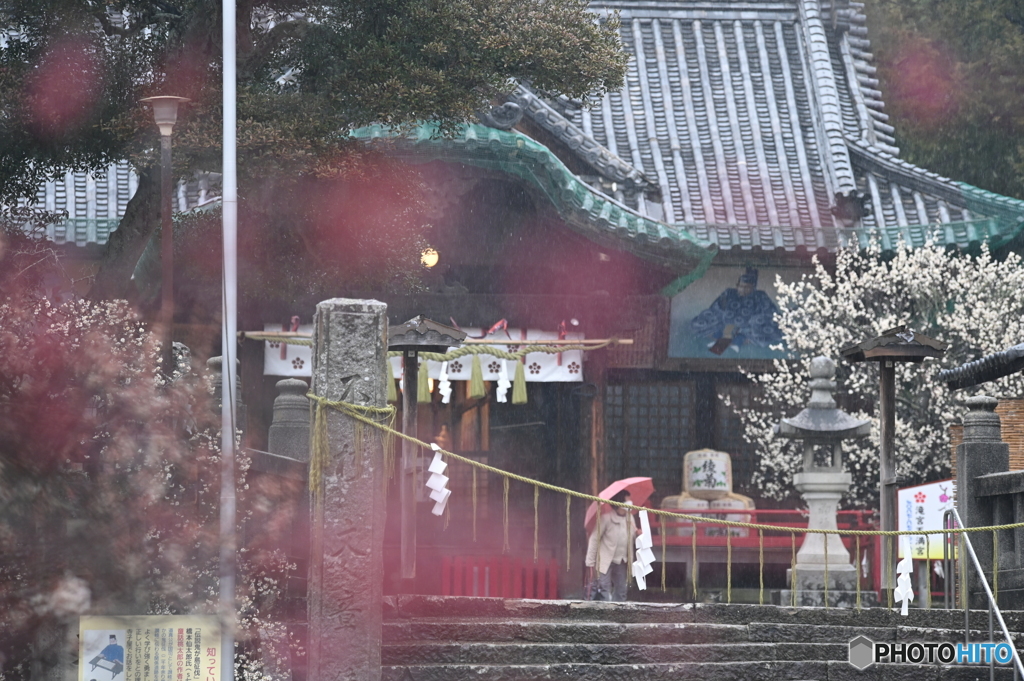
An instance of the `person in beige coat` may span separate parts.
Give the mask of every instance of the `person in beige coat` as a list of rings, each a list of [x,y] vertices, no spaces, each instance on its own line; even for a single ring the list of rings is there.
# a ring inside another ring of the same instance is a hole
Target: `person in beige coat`
[[[627,509],[616,506],[611,513],[602,514],[590,536],[585,564],[589,569],[591,583],[596,579],[597,590],[593,600],[626,601],[627,588],[627,563],[630,558],[630,548],[633,544],[636,534],[635,525]],[[626,503],[630,500],[629,492],[623,491],[612,497],[611,501]]]

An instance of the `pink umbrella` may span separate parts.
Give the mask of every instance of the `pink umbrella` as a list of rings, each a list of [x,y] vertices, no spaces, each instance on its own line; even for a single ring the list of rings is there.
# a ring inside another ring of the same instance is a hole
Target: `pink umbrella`
[[[640,506],[646,503],[654,491],[653,483],[651,477],[632,477],[613,482],[597,495],[603,499],[610,499],[616,494],[622,491],[629,492],[632,504]],[[587,510],[585,521],[585,528],[589,533],[596,525],[597,502],[591,502]],[[603,507],[601,512],[608,512],[612,506]]]

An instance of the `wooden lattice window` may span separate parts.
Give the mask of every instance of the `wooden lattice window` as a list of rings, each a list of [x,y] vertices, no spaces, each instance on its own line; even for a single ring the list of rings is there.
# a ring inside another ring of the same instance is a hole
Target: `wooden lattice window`
[[[691,381],[657,383],[608,385],[606,393],[605,410],[605,435],[606,476],[608,480],[637,476],[647,476],[653,478],[657,498],[679,493],[682,485],[682,460],[685,453],[694,448],[695,434],[694,408],[695,404],[695,388]]]
[[[757,462],[756,448],[745,440],[742,422],[739,413],[751,407],[757,388],[751,384],[717,383],[716,390],[714,444],[715,449],[729,453],[732,459],[733,479],[733,488],[736,492],[745,493],[750,491],[750,480]],[[733,406],[729,406],[721,397],[727,396]]]

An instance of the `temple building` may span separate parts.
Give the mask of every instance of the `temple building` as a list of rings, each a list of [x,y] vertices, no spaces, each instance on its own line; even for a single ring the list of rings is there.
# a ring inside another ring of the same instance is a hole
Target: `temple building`
[[[601,15],[619,11],[622,43],[631,56],[624,88],[584,102],[552,97],[521,82],[507,99],[450,138],[438,137],[429,123],[401,138],[380,125],[359,129],[353,135],[420,170],[443,208],[424,236],[437,260],[424,275],[429,293],[381,295],[393,325],[421,314],[481,335],[505,319],[491,337],[510,341],[547,338],[631,339],[634,343],[565,356],[527,357],[528,403],[519,406],[495,401],[497,370],[484,365],[488,396],[468,397],[469,367],[449,368],[456,392],[448,405],[435,394],[419,410],[421,436],[444,440],[456,451],[509,471],[591,493],[620,477],[651,476],[656,488],[654,503],[680,492],[684,454],[706,447],[731,453],[735,491],[761,501],[750,481],[757,454],[744,439],[733,406],[750,402],[754,390],[741,372],[770,370],[781,337],[772,319],[776,280],[793,281],[811,270],[812,255],[828,260],[842,247],[866,247],[874,238],[888,251],[900,241],[971,249],[986,241],[996,254],[1021,247],[1024,203],[949,179],[901,160],[875,73],[862,4],[845,0],[594,0],[591,7]],[[40,202],[70,215],[66,226],[50,227],[50,238],[86,246],[102,245],[131,192],[130,169],[120,166],[101,178],[69,173],[65,183],[40,188]],[[442,528],[427,511],[421,519],[418,583],[404,586],[388,574],[385,588],[435,592],[442,557],[470,546],[480,555],[501,554],[501,489],[480,479],[480,540],[467,545],[468,526]],[[264,449],[279,378],[309,376],[308,349],[244,342],[242,377],[252,448]],[[312,301],[267,298],[261,308],[244,311],[241,329],[305,329],[312,323]],[[510,513],[525,520],[510,538],[514,553],[533,556],[533,498],[512,499]],[[177,206],[183,210],[210,201],[217,188],[204,180],[181,186]],[[565,532],[555,523],[540,533],[543,557],[565,561]],[[452,470],[453,503],[468,497],[471,482]],[[582,563],[583,529],[568,548]],[[390,513],[387,552],[398,550]],[[560,499],[543,510],[556,518]]]

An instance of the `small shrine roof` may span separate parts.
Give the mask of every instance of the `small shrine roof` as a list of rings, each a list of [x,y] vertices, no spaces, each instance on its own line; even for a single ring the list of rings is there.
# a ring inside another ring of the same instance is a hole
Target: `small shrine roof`
[[[948,346],[945,342],[939,341],[913,331],[904,324],[884,331],[881,335],[841,349],[840,353],[843,358],[852,362],[888,360],[919,362],[928,357],[941,357]]]

